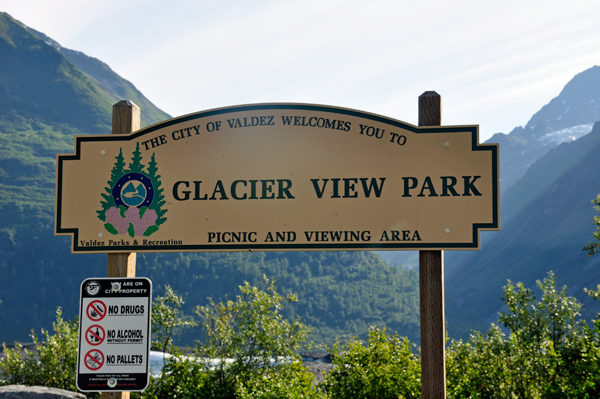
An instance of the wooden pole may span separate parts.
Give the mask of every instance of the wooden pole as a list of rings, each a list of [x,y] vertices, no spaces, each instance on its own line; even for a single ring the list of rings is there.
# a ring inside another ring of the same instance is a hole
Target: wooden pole
[[[140,129],[140,108],[132,102],[124,100],[113,105],[112,124],[112,134],[128,134]],[[136,277],[136,252],[130,253],[112,253],[108,254],[107,271],[107,277]],[[102,392],[102,399],[130,399],[130,392]]]
[[[419,256],[420,290],[420,312],[422,395],[422,399],[446,399],[445,346],[444,286],[443,251],[420,251]],[[419,126],[440,126],[442,122],[442,105],[441,96],[434,91],[428,91],[419,96]]]

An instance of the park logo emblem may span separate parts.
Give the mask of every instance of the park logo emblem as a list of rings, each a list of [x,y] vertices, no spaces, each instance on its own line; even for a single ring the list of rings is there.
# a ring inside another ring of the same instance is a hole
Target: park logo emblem
[[[100,220],[105,222],[104,227],[108,233],[115,235],[128,235],[132,237],[147,237],[159,230],[159,226],[168,219],[164,216],[167,210],[162,208],[166,203],[161,186],[160,177],[157,173],[157,165],[154,153],[147,167],[143,164],[138,142],[127,169],[121,149],[111,172],[111,178],[102,196],[101,204],[102,209],[96,211]]]
[[[98,294],[99,293],[101,288],[99,282],[95,281],[91,281],[86,284],[85,288],[88,295],[94,296]]]

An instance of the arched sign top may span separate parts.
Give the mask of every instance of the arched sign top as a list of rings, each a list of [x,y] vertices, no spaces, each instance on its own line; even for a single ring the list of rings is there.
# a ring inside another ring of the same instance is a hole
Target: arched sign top
[[[369,112],[347,108],[318,104],[296,103],[258,103],[223,107],[201,111],[177,117],[164,121],[155,124],[139,130],[128,135],[134,137],[150,133],[156,130],[164,129],[177,124],[188,122],[199,119],[220,116],[226,117],[228,114],[232,114],[240,112],[252,112],[259,113],[263,111],[296,111],[300,110],[304,111],[323,112],[361,118],[367,120],[377,123],[383,123],[416,133],[433,132],[441,128],[444,132],[451,131],[470,131],[478,134],[478,125],[456,126],[431,126],[421,127],[396,119]],[[476,143],[479,137],[475,137]],[[110,136],[100,136],[103,137],[112,137]],[[122,140],[124,136],[120,136]]]
[[[478,126],[418,127],[398,120],[357,110],[312,104],[271,103],[234,106],[204,111],[168,120],[126,135],[76,136],[75,154],[57,155],[56,234],[73,236],[73,252],[125,252],[285,250],[366,250],[479,249],[479,231],[499,229],[498,144],[478,144]]]

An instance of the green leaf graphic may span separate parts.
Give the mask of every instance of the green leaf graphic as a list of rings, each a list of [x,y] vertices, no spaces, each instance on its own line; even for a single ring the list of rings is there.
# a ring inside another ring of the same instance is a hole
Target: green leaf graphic
[[[118,235],[118,231],[116,229],[113,225],[109,223],[105,223],[104,226],[106,230],[107,231],[111,234],[116,235]]]
[[[155,225],[147,228],[143,235],[144,236],[149,236],[158,230],[159,228],[159,227]]]

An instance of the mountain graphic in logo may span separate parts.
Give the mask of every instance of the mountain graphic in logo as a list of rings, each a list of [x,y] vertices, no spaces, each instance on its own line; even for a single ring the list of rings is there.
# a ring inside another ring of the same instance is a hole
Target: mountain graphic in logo
[[[143,164],[138,143],[136,149],[132,154],[131,162],[126,169],[121,149],[111,172],[111,179],[105,189],[106,193],[102,193],[102,209],[97,211],[98,217],[101,221],[105,222],[104,226],[107,232],[114,235],[123,235],[127,234],[132,237],[149,236],[158,230],[160,225],[167,220],[164,214],[168,211],[162,207],[166,204],[160,182],[160,177],[157,173],[157,167],[154,153],[147,167]]]
[[[139,206],[145,200],[146,196],[146,190],[143,184],[139,181],[129,181],[125,186],[121,192],[122,197],[124,202],[129,206]]]
[[[147,208],[152,204],[154,193],[152,182],[150,178],[144,174],[132,172],[122,176],[112,190],[111,196],[112,195],[116,205],[119,206],[123,205],[127,208],[132,207],[138,207],[143,206]]]

